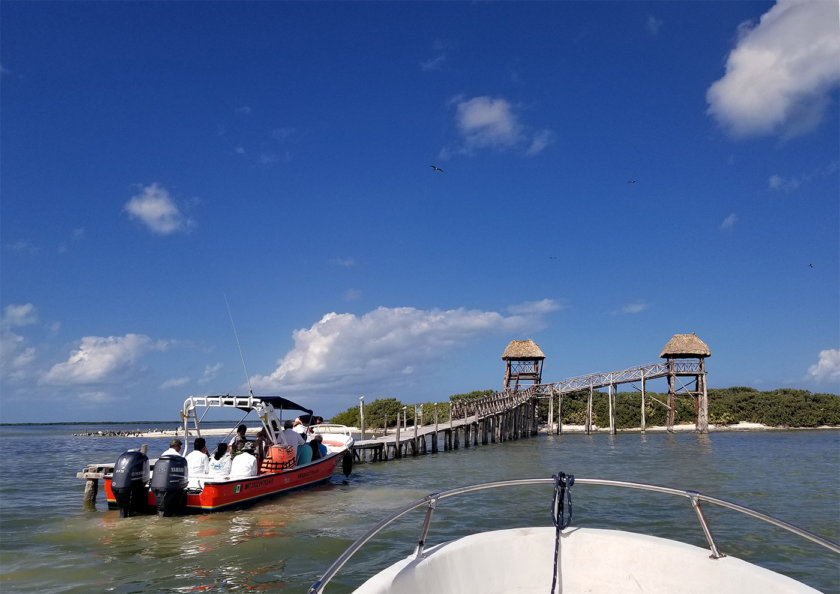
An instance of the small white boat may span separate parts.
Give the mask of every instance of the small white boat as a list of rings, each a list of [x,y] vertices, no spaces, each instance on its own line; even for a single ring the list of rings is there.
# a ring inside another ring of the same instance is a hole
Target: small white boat
[[[331,579],[366,542],[393,522],[413,510],[426,506],[426,514],[418,542],[412,554],[374,575],[355,590],[356,594],[403,594],[480,592],[484,594],[579,592],[606,593],[642,592],[663,593],[801,593],[819,591],[784,575],[720,552],[701,508],[701,502],[728,508],[780,527],[840,554],[839,544],[757,511],[699,493],[643,484],[599,479],[579,479],[559,473],[551,478],[525,479],[481,484],[432,494],[401,509],[382,521],[348,548],[310,589],[308,594],[320,594]],[[669,539],[625,531],[571,526],[571,490],[574,483],[654,491],[688,498],[708,542],[708,549]],[[428,548],[424,548],[435,509],[442,499],[486,489],[553,482],[552,515],[554,526],[518,528],[480,532]]]

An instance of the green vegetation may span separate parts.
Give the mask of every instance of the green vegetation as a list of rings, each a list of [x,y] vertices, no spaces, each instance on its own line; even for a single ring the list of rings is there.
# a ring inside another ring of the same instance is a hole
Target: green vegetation
[[[709,423],[719,425],[736,424],[742,421],[780,427],[815,427],[825,425],[840,426],[840,396],[826,393],[813,393],[804,390],[782,389],[761,392],[747,386],[709,390]],[[365,405],[366,429],[373,429],[396,426],[397,416],[405,405],[409,426],[414,424],[415,412],[414,403],[406,405],[394,397],[375,400]],[[641,426],[641,396],[639,392],[621,393],[616,396],[616,427],[621,428],[632,428]],[[585,423],[587,398],[590,393],[586,390],[563,395],[562,423],[580,425]],[[646,392],[645,414],[647,427],[667,425],[667,394]],[[448,401],[436,403],[439,423],[449,421],[449,403],[469,401],[493,394],[494,390],[483,390],[449,396]],[[675,424],[695,422],[695,402],[693,397],[682,394],[675,398]],[[593,423],[602,427],[609,425],[609,412],[606,392],[596,392],[593,399]],[[359,406],[354,406],[332,417],[331,422],[359,427]],[[434,423],[435,403],[422,403],[422,424]],[[548,401],[541,398],[538,408],[538,415],[542,423],[548,421]],[[558,403],[555,396],[554,406],[555,416]]]
[[[806,390],[783,389],[762,392],[748,387],[734,387],[709,390],[709,423],[721,425],[736,424],[740,422],[760,423],[768,426],[815,427],[823,425],[840,425],[840,396],[822,393],[814,394]],[[629,393],[619,392],[616,398],[616,427],[621,428],[632,428],[641,426],[641,394],[637,392]],[[585,424],[588,390],[564,395],[562,416],[564,424]],[[667,394],[646,392],[645,417],[647,426],[663,426],[667,424]],[[675,398],[675,424],[695,422],[695,402],[693,397],[682,394]],[[609,407],[607,393],[596,392],[593,399],[593,423],[602,427],[609,425]],[[547,420],[548,404],[547,400],[540,403],[539,412],[540,420]],[[555,398],[555,416],[558,402]]]

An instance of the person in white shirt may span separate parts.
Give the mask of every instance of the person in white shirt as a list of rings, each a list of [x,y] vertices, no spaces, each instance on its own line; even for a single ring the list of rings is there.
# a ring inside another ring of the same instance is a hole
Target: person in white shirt
[[[183,444],[179,438],[173,438],[170,443],[170,448],[165,451],[161,454],[161,457],[172,455],[179,456],[183,456],[180,452]]]
[[[257,459],[254,453],[255,448],[253,443],[249,441],[242,446],[242,452],[234,457],[232,462],[230,472],[230,476],[256,476],[258,473],[258,464]]]
[[[231,471],[232,460],[226,443],[220,441],[214,453],[209,460],[209,473],[214,476],[221,477],[228,476]]]
[[[189,476],[206,475],[209,471],[209,462],[207,452],[205,439],[201,437],[197,437],[194,442],[194,450],[186,456],[188,467]]]

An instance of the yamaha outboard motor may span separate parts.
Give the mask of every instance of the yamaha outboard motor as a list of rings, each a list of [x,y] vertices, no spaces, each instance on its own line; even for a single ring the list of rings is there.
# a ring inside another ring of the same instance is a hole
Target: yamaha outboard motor
[[[154,466],[151,483],[151,488],[154,494],[157,508],[159,515],[166,517],[184,513],[186,509],[186,489],[188,480],[186,459],[180,456],[168,455],[158,459]]]
[[[144,511],[148,504],[149,461],[147,455],[139,451],[128,451],[119,456],[114,468],[111,484],[111,488],[116,500],[120,513],[121,518],[133,516]]]

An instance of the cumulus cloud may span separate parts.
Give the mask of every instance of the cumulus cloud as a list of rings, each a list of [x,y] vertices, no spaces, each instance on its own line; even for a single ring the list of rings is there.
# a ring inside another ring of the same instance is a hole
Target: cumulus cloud
[[[83,337],[77,349],[72,352],[67,361],[54,365],[41,379],[39,383],[51,385],[66,385],[95,384],[109,381],[120,374],[129,371],[139,358],[154,350],[165,350],[166,341],[154,341],[149,336],[134,334],[127,334],[123,336],[97,337],[93,336]]]
[[[38,319],[36,306],[30,303],[24,304],[9,304],[3,310],[3,314],[0,320],[0,370],[8,381],[23,381],[29,374],[29,369],[36,356],[35,348],[27,345],[24,337],[16,333],[13,329],[30,325],[37,323]]]
[[[809,367],[808,373],[812,379],[818,382],[840,382],[840,349],[828,349],[819,352],[819,359],[817,363]]]
[[[829,102],[831,90],[840,84],[840,36],[838,32],[838,5],[837,1],[779,0],[757,23],[741,23],[737,44],[728,56],[725,75],[707,90],[708,113],[735,136],[739,137],[780,133],[787,138],[808,132],[818,125]]]
[[[441,360],[455,350],[482,338],[499,334],[509,335],[536,331],[543,327],[546,314],[559,308],[552,300],[544,300],[510,308],[512,313],[506,316],[497,312],[464,309],[442,310],[422,310],[409,307],[395,308],[380,307],[363,315],[329,313],[311,327],[297,330],[293,334],[295,347],[279,361],[275,370],[269,374],[251,377],[251,383],[255,390],[295,389],[301,391],[333,387],[368,386],[394,380],[395,375],[413,375]]]
[[[3,311],[2,324],[9,327],[18,327],[30,325],[37,322],[37,311],[35,306],[30,302],[25,304],[10,304],[5,307]]]
[[[184,215],[167,190],[154,183],[143,188],[140,193],[134,196],[125,204],[124,209],[132,219],[137,219],[153,232],[162,235],[168,235],[178,232],[186,232],[195,226],[195,222]]]
[[[485,96],[479,96],[469,99],[457,98],[452,101],[456,107],[456,124],[463,143],[460,152],[469,154],[482,149],[506,150],[524,146],[527,155],[537,155],[553,142],[554,134],[549,130],[534,131],[523,125],[514,105],[505,99]]]

